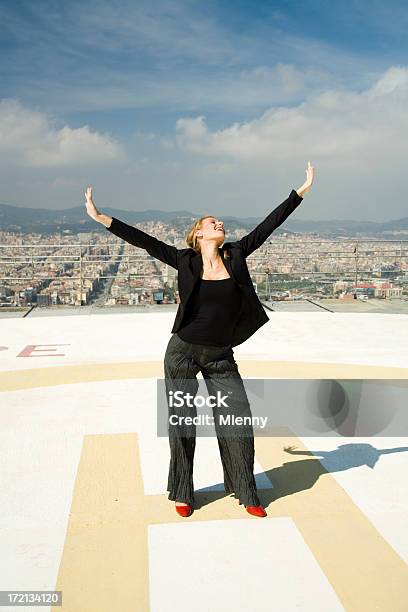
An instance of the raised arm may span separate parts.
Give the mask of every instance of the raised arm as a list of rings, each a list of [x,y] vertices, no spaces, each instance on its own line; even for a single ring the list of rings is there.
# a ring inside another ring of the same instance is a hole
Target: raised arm
[[[303,199],[304,193],[308,192],[312,184],[314,169],[309,160],[306,172],[307,177],[306,180],[298,190],[292,189],[288,197],[280,204],[257,226],[248,234],[243,237],[239,240],[232,243],[242,249],[245,258],[260,247],[276,228],[283,224],[288,217],[297,207]]]
[[[293,212],[303,199],[293,188],[288,198],[280,204],[258,225],[248,234],[244,236],[239,240],[232,243],[242,249],[244,256],[247,257],[253,252],[260,247],[276,228],[280,226],[292,212]]]
[[[168,244],[150,235],[139,229],[127,224],[119,219],[112,217],[111,224],[105,228],[120,238],[133,245],[146,250],[149,254],[178,270],[178,251],[176,247]]]
[[[126,223],[116,218],[104,214],[97,210],[92,198],[92,187],[88,187],[85,193],[87,213],[95,220],[105,226],[107,230],[129,243],[145,250],[154,257],[178,270],[178,249],[174,246],[166,243],[150,235],[145,232]]]

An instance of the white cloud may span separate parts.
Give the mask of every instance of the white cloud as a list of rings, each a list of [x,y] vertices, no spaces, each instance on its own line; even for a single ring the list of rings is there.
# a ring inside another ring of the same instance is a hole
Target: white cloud
[[[316,167],[316,176],[312,192],[298,212],[306,218],[351,218],[377,220],[403,217],[406,213],[404,194],[408,133],[408,69],[402,66],[394,66],[385,71],[371,87],[348,88],[344,86],[317,88],[299,104],[271,101],[266,112],[248,115],[245,121],[226,123],[222,128],[212,127],[202,108],[195,114],[190,111],[188,116],[179,114],[174,138],[162,135],[157,125],[151,133],[143,123],[129,147],[129,159],[123,164],[111,163],[112,148],[102,146],[102,159],[90,167],[84,162],[86,149],[81,137],[89,144],[89,155],[93,156],[96,146],[87,127],[78,129],[55,127],[52,118],[8,100],[0,104],[0,145],[2,194],[0,201],[30,206],[75,206],[83,203],[83,192],[87,184],[95,185],[99,205],[133,209],[153,207],[168,210],[182,207],[190,210],[221,211],[225,214],[262,215],[283,198],[285,192],[302,185],[308,158]],[[76,162],[65,163],[66,157],[72,160],[73,153],[68,154],[61,141],[72,136],[76,132]],[[264,66],[244,74],[245,78],[273,79],[273,74]],[[59,165],[41,166],[35,158],[38,151],[59,159]],[[286,75],[289,89],[298,76],[288,68],[279,72]],[[96,140],[100,138],[120,148],[110,137],[94,133]]]
[[[370,93],[372,97],[390,94],[397,90],[401,92],[405,92],[405,96],[408,92],[408,70],[402,66],[394,66],[387,70],[384,74],[370,89]]]
[[[320,158],[326,163],[335,162],[338,167],[368,168],[374,161],[382,161],[386,164],[406,164],[408,132],[408,68],[398,66],[389,68],[371,88],[361,92],[333,89],[307,97],[305,101],[294,107],[279,106],[268,110],[255,120],[234,124],[224,129],[211,131],[207,126],[204,115],[179,119],[176,123],[177,134],[175,140],[181,149],[198,154],[260,164],[264,162],[293,160],[299,151],[307,151],[307,159],[316,160]]]
[[[86,125],[78,128],[71,128],[67,125],[59,129],[52,125],[52,120],[42,113],[23,106],[17,99],[2,99],[0,103],[0,154],[6,161],[13,161],[21,165],[36,167],[78,166],[100,164],[107,162],[123,161],[127,158],[120,144],[109,136],[92,131]]]

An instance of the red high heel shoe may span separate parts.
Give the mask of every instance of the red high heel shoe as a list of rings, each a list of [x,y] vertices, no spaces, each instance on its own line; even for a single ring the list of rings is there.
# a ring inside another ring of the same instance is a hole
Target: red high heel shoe
[[[263,517],[267,516],[267,514],[264,509],[262,505],[258,505],[260,506],[246,506],[246,508],[247,512],[254,516]]]
[[[179,515],[183,517],[187,517],[191,515],[192,513],[192,506],[188,505],[183,506],[179,506],[175,505],[176,510]]]

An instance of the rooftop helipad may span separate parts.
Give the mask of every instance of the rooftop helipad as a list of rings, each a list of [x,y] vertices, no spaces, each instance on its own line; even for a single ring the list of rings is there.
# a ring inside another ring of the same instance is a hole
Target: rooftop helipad
[[[406,610],[408,606],[408,492],[407,487],[408,437],[304,436],[285,428],[270,437],[255,437],[255,473],[261,499],[269,515],[264,520],[248,515],[232,495],[226,497],[216,438],[197,438],[194,478],[198,506],[190,518],[180,518],[167,498],[168,438],[156,436],[156,380],[163,376],[163,357],[176,311],[174,307],[139,310],[67,313],[44,312],[0,319],[2,489],[0,590],[63,590],[63,606],[53,609],[76,612],[133,611],[175,612],[183,602],[196,612],[225,610],[336,611]],[[318,308],[313,312],[268,310],[270,321],[249,340],[233,350],[243,378],[281,378],[304,385],[306,401],[315,382],[354,379],[362,402],[369,406],[368,397],[379,397],[387,407],[408,392],[408,317],[404,314],[331,312]]]

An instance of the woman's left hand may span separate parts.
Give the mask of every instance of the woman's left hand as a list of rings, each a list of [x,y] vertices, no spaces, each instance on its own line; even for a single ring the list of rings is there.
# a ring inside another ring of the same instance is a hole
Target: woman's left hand
[[[297,190],[298,196],[299,194],[302,198],[305,192],[306,194],[310,189],[312,185],[314,176],[314,168],[310,161],[308,161],[308,165],[306,171],[307,178],[303,185],[298,189]]]

